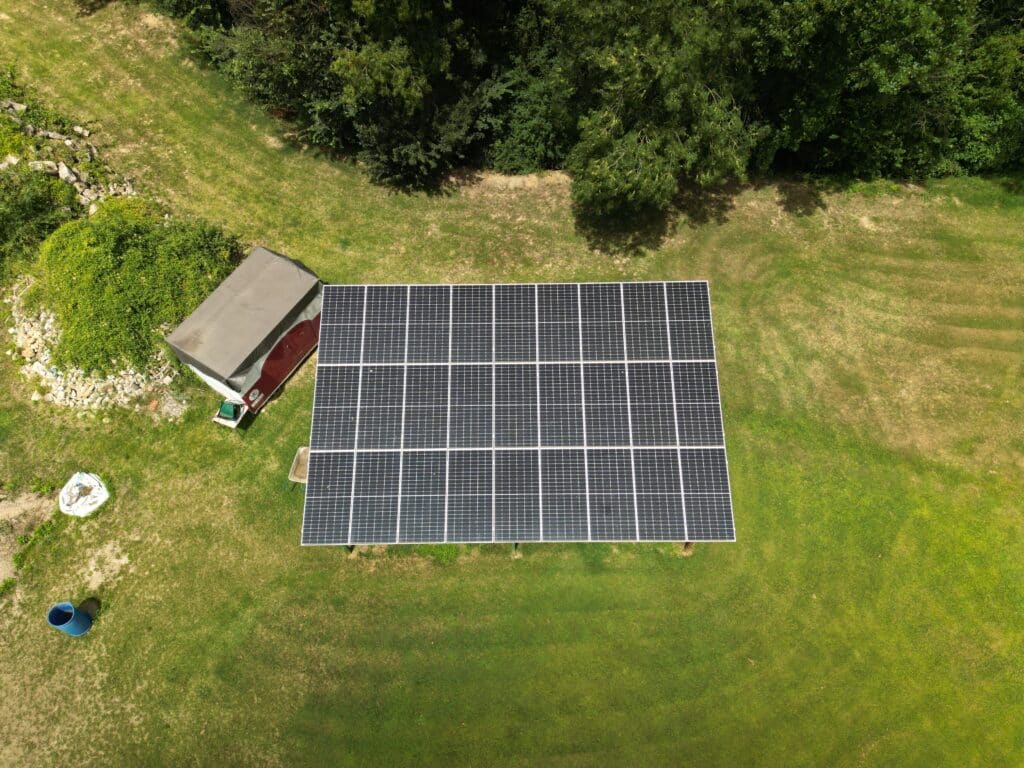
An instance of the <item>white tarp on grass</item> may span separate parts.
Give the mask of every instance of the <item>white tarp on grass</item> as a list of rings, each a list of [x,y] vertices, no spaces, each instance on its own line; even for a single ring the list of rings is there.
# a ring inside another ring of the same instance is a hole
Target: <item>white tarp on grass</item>
[[[63,513],[79,517],[86,517],[90,515],[107,501],[109,497],[109,493],[105,485],[97,475],[85,472],[78,472],[70,478],[61,491],[59,497],[59,508]]]

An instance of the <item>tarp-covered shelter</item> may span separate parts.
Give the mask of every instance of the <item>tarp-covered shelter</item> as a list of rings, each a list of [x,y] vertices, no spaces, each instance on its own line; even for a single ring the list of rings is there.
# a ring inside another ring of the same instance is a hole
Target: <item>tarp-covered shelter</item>
[[[299,263],[265,248],[257,246],[192,314],[167,336],[167,341],[179,359],[191,368],[210,386],[229,400],[244,403],[247,410],[258,411],[317,345],[321,310],[321,283],[316,275]]]

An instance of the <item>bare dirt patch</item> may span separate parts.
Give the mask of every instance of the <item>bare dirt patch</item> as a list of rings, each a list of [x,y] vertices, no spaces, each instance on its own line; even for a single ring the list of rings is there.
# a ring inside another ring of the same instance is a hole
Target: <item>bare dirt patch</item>
[[[17,540],[19,536],[29,533],[50,515],[55,505],[54,498],[30,493],[13,496],[0,495],[0,581],[12,577],[15,573],[13,557],[18,548]]]
[[[531,201],[531,205],[541,205],[543,209],[551,209],[568,203],[571,181],[569,175],[560,171],[547,171],[539,173],[514,176],[488,172],[472,171],[453,175],[450,180],[459,193],[471,199],[480,200],[494,199],[499,205],[491,214],[491,219],[510,222],[524,211],[508,208],[509,200]]]
[[[570,177],[566,173],[559,171],[551,171],[539,173],[520,175],[507,175],[490,172],[481,172],[475,185],[484,190],[493,190],[498,191],[548,188],[552,187],[561,188],[570,186]]]
[[[94,553],[87,564],[85,570],[86,583],[90,592],[94,592],[104,584],[114,581],[131,561],[116,541],[110,541]]]
[[[160,30],[172,35],[175,31],[175,27],[172,21],[164,16],[149,12],[145,12],[140,15],[139,20],[142,25],[148,28]]]

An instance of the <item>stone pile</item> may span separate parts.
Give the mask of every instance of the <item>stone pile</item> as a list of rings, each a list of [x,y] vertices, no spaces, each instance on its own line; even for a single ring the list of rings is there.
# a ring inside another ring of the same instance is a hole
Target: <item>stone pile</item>
[[[27,312],[21,300],[29,283],[21,280],[4,300],[10,307],[13,325],[7,330],[15,347],[6,354],[23,358],[22,373],[48,390],[45,394],[33,393],[32,401],[39,400],[82,411],[95,411],[115,407],[132,407],[142,411],[144,401],[148,401],[150,409],[172,418],[180,416],[184,409],[184,404],[175,399],[167,389],[175,378],[176,369],[160,354],[148,371],[141,372],[129,367],[110,375],[91,374],[77,367],[62,371],[52,364],[52,349],[60,338],[54,315],[45,309],[35,314]]]
[[[172,394],[169,387],[176,375],[176,370],[162,354],[157,356],[147,371],[138,371],[129,367],[107,376],[87,372],[79,368],[60,370],[52,363],[52,351],[60,337],[54,315],[46,309],[32,315],[23,305],[22,299],[29,284],[26,279],[14,285],[10,295],[3,300],[10,308],[13,324],[8,330],[14,348],[6,350],[8,356],[22,358],[21,372],[31,380],[36,380],[46,394],[34,393],[31,398],[78,410],[80,415],[115,407],[132,407],[136,410],[146,409],[167,418],[178,418],[187,406]],[[90,136],[90,130],[78,125],[72,126],[73,137],[35,126],[23,118],[28,106],[13,101],[0,99],[0,116],[11,120],[27,135],[63,145],[64,149],[45,145],[43,154],[55,159],[29,159],[26,164],[30,170],[54,176],[76,189],[79,204],[89,207],[89,215],[95,214],[99,203],[108,197],[136,195],[135,189],[129,180],[105,184],[80,165],[97,160],[98,154],[95,145],[82,141]],[[0,170],[19,164],[23,160],[13,154],[0,159]],[[113,176],[104,168],[104,176]]]
[[[104,184],[93,178],[88,171],[77,167],[79,163],[96,161],[98,154],[95,145],[80,141],[90,136],[90,130],[77,124],[71,128],[77,139],[57,132],[39,128],[25,121],[20,115],[26,110],[26,106],[9,100],[0,100],[0,113],[18,125],[25,135],[62,143],[69,151],[65,160],[30,160],[27,165],[31,170],[55,176],[76,189],[79,204],[89,207],[89,216],[96,212],[99,203],[107,197],[136,195],[135,189],[130,181]],[[17,164],[21,159],[10,154],[0,162],[0,170]]]

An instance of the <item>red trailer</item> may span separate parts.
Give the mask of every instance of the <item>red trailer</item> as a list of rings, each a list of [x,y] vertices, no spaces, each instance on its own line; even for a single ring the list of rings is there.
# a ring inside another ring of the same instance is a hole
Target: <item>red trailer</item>
[[[247,412],[257,412],[318,345],[322,286],[317,276],[300,263],[262,247],[256,247],[189,317],[167,336],[167,341],[179,359],[227,400],[213,420],[234,427]]]

